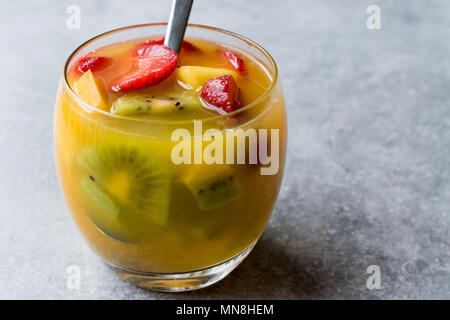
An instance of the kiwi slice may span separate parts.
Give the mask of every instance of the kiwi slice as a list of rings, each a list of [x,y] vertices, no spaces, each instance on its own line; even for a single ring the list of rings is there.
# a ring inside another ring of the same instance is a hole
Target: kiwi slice
[[[97,209],[93,213],[90,209],[88,212],[92,221],[99,231],[111,238],[118,241],[129,243],[137,241],[131,237],[122,231],[121,231],[119,227],[114,227],[119,223],[119,216],[122,210],[121,204],[106,190],[95,181],[93,177],[84,175],[81,180],[80,185],[82,190],[90,199]]]
[[[243,194],[243,190],[240,184],[230,168],[226,165],[203,165],[193,169],[188,175],[183,178],[184,183],[186,184],[195,199],[200,210],[204,211],[219,208],[229,204],[239,199]]]
[[[174,112],[178,112],[184,110],[196,110],[201,109],[202,105],[197,95],[187,93],[180,94],[167,98],[160,98],[153,96],[138,94],[127,94],[115,100],[111,108],[111,112],[118,115],[131,116],[162,114]]]
[[[223,220],[226,219],[226,215],[221,215],[213,214],[209,211],[193,210],[186,210],[186,208],[198,208],[196,199],[192,195],[190,190],[186,184],[179,179],[174,179],[170,189],[175,198],[176,196],[176,201],[171,201],[171,214],[173,211],[174,217],[170,226],[174,233],[186,238],[187,239],[194,238],[206,240],[212,240],[220,236],[223,230]]]
[[[100,209],[105,213],[114,219],[118,219],[121,209],[121,205],[116,201],[112,195],[111,195],[105,190],[96,182],[92,176],[83,176],[80,182],[81,187],[84,192],[89,195],[92,200],[95,204]]]
[[[88,148],[78,157],[78,165],[86,172],[80,182],[82,190],[102,214],[92,213],[91,218],[98,228],[108,235],[115,234],[114,238],[129,239],[146,238],[151,226],[164,226],[168,223],[170,186],[170,174],[163,166],[146,155],[136,147],[126,146],[104,146],[95,148]]]

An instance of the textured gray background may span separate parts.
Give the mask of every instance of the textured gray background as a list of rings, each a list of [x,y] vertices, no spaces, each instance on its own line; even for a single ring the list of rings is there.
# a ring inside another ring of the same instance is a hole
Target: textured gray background
[[[287,100],[289,119],[289,152],[287,172],[277,206],[262,238],[249,258],[224,281],[208,289],[184,294],[165,294],[148,292],[131,286],[118,279],[87,247],[70,218],[57,184],[52,153],[52,114],[59,77],[66,57],[82,41],[107,30],[126,25],[167,20],[170,5],[168,1],[100,1],[62,0],[32,1],[3,1],[0,11],[0,155],[0,298],[68,298],[158,299],[195,298],[332,298],[368,299],[389,298],[450,298],[450,112],[449,103],[450,1],[385,1],[381,0],[309,1],[232,1],[195,0],[191,22],[221,27],[245,35],[266,47],[278,62]],[[369,4],[378,4],[382,11],[382,30],[370,32],[366,27],[366,9]],[[78,4],[82,10],[82,30],[68,30],[66,9],[69,4]],[[73,264],[80,266],[82,274],[81,290],[66,289],[66,267]],[[382,290],[366,289],[367,267],[373,264],[379,265],[382,273]]]

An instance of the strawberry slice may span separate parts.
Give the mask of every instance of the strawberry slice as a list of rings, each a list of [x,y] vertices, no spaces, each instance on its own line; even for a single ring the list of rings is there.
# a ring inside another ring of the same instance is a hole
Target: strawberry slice
[[[200,49],[191,43],[187,41],[184,41],[183,39],[182,45],[182,49],[187,51],[190,52],[200,51]]]
[[[160,45],[164,44],[165,37],[157,39],[150,39],[145,41],[145,44],[160,44]]]
[[[242,73],[246,73],[246,67],[243,59],[237,54],[231,51],[226,51],[222,53],[224,57],[227,61],[230,64],[237,70]]]
[[[209,80],[202,86],[201,96],[205,102],[212,105],[222,109],[228,113],[236,110],[240,108],[240,104],[238,98],[239,89],[234,79],[231,75],[224,75]]]
[[[164,38],[159,38],[161,39],[153,39],[147,40],[143,43],[139,44],[136,48],[134,54],[136,56],[143,56],[148,48],[154,45],[163,45],[164,43]]]
[[[165,37],[162,37],[164,38],[146,40],[143,44],[138,45],[136,49],[136,55],[139,56],[143,54],[148,47],[156,44],[161,45],[165,44],[164,43]],[[186,51],[191,52],[200,51],[200,49],[191,43],[187,41],[183,40],[181,48]]]
[[[108,61],[109,59],[105,57],[85,57],[80,59],[79,59],[77,63],[78,67],[78,70],[82,72],[83,73],[89,71],[87,70],[95,71],[99,69],[105,65]]]
[[[176,67],[178,59],[177,54],[172,50],[164,45],[155,44],[148,46],[140,53],[137,59],[136,69],[118,79],[111,84],[111,89],[116,92],[122,91],[124,92],[152,86],[157,84],[169,77]]]

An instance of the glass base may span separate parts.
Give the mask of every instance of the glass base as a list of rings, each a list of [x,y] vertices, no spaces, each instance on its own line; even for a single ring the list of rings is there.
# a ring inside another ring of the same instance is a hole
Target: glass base
[[[219,281],[225,277],[243,261],[252,250],[256,243],[256,241],[243,251],[237,255],[219,264],[206,268],[195,271],[183,273],[171,273],[167,274],[157,273],[151,273],[135,272],[112,266],[120,278],[138,287],[150,290],[166,292],[181,292],[199,289],[209,286]]]

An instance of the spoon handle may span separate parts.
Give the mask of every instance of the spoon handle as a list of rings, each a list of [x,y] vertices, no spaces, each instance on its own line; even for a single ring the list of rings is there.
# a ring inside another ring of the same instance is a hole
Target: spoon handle
[[[194,0],[173,0],[172,5],[171,12],[166,33],[165,40],[164,44],[177,53],[180,51],[185,32],[191,9]]]

